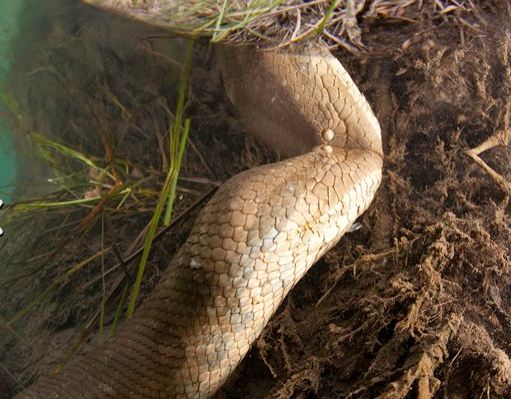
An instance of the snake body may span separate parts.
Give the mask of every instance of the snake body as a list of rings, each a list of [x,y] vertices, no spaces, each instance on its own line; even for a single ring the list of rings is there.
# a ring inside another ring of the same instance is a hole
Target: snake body
[[[359,215],[368,207],[380,182],[383,157],[379,125],[368,104],[338,60],[327,51],[311,48],[294,53],[238,48],[220,48],[217,53],[227,93],[250,132],[291,158],[243,172],[228,180],[201,211],[187,240],[170,263],[160,282],[133,316],[113,338],[72,363],[57,375],[41,379],[18,396],[22,398],[208,398],[216,392],[243,358],[287,294],[315,262],[338,241]]]

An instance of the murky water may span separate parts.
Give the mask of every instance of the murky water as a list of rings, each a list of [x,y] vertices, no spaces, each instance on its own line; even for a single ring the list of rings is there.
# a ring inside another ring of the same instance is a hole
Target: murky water
[[[360,220],[360,228],[350,234],[301,281],[263,337],[264,351],[253,350],[219,398],[262,398],[290,392],[301,396],[374,397],[396,392],[404,398],[421,390],[440,389],[438,397],[508,397],[511,390],[509,330],[511,307],[509,247],[510,205],[502,187],[466,155],[466,149],[474,147],[508,124],[511,77],[510,38],[501,34],[470,43],[465,19],[455,32],[443,31],[449,42],[467,41],[456,49],[442,43],[440,33],[430,39],[431,27],[411,24],[407,14],[396,13],[387,32],[378,39],[386,44],[397,41],[399,56],[339,56],[373,107],[381,124],[385,149],[384,179],[373,204]],[[0,224],[6,232],[0,240],[0,399],[23,389],[66,360],[77,342],[87,345],[83,330],[105,308],[99,330],[113,327],[116,309],[122,309],[121,283],[136,275],[141,250],[169,165],[166,135],[175,110],[183,43],[175,44],[168,33],[85,5],[79,0],[0,0],[0,93],[13,93],[3,102],[4,109],[17,102],[22,128],[0,113],[0,197],[8,202],[25,201],[24,205],[0,212]],[[187,114],[193,122],[174,214],[185,216],[154,244],[142,290],[148,293],[188,232],[197,213],[196,206],[214,184],[271,158],[247,136],[228,102],[210,50],[198,43]],[[426,1],[420,16],[452,30],[446,20],[462,10],[439,0],[436,12]],[[369,4],[385,4],[373,27],[369,19],[353,18],[373,35],[384,31],[383,20],[393,2],[397,8],[408,2],[368,0],[361,14],[370,12]],[[510,154],[507,146],[483,155],[490,164],[511,181]],[[39,162],[29,140],[33,132],[73,151],[47,145],[49,164]],[[290,29],[309,29],[302,11],[287,15]],[[129,195],[114,190],[119,182]]]
[[[24,5],[24,1],[0,0],[0,9],[3,11],[0,14],[0,88],[3,88],[7,74],[13,65],[13,60],[11,52],[11,40],[18,32],[17,22],[19,13]],[[12,194],[14,190],[17,171],[18,161],[14,144],[14,135],[9,129],[4,120],[0,118],[0,197],[6,202],[10,202],[12,198]],[[2,96],[0,96],[0,110],[5,112],[6,103]]]

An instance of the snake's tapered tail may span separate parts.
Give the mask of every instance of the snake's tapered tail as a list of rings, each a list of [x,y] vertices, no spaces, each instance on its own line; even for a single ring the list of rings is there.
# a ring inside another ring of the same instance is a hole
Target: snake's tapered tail
[[[119,333],[104,345],[66,367],[59,375],[42,379],[21,394],[18,398],[208,398],[222,385],[247,352],[288,292],[323,254],[336,243],[353,222],[369,205],[381,180],[382,152],[379,126],[369,106],[339,62],[332,55],[307,52],[292,54],[246,49],[220,48],[220,64],[227,91],[250,131],[283,153],[296,156],[285,161],[245,171],[226,182],[199,215],[187,241],[172,261],[157,287]]]

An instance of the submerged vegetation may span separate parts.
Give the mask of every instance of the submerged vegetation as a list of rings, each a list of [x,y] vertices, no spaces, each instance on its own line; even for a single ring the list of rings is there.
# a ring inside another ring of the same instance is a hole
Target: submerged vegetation
[[[148,260],[154,257],[154,243],[163,237],[176,221],[182,221],[209,196],[218,183],[204,179],[178,179],[192,123],[187,114],[190,103],[190,74],[193,55],[193,42],[164,42],[159,49],[163,62],[156,63],[156,69],[167,66],[168,88],[159,96],[134,88],[122,98],[116,92],[115,76],[92,76],[99,101],[91,101],[86,94],[72,96],[72,108],[89,116],[90,120],[84,120],[71,110],[65,126],[61,132],[55,129],[61,122],[59,115],[45,115],[46,104],[38,116],[26,114],[26,104],[17,104],[16,97],[24,87],[20,82],[10,87],[13,92],[6,117],[18,137],[26,158],[32,160],[21,172],[35,183],[33,187],[20,185],[18,198],[5,212],[2,225],[7,233],[0,245],[2,269],[0,276],[0,332],[2,350],[25,341],[25,337],[44,327],[40,323],[27,324],[23,321],[40,311],[44,312],[59,298],[64,302],[51,322],[56,326],[79,321],[83,327],[62,350],[58,363],[62,365],[99,326],[99,340],[116,329],[120,321],[133,313],[144,283],[144,273]],[[20,74],[13,70],[12,74],[25,81],[24,76],[36,76],[47,82],[59,102],[59,91],[42,69],[37,66]],[[67,80],[69,88],[83,83],[65,76],[69,70],[51,71],[57,82]],[[29,292],[13,287],[21,287],[34,278]],[[10,296],[9,303],[17,303],[16,309],[3,300],[12,291],[17,297]],[[210,186],[205,195],[192,186]],[[126,134],[126,128],[140,136],[129,144],[135,137]],[[72,62],[82,62],[70,53]],[[191,144],[195,153],[200,155],[200,150]],[[154,119],[150,121],[150,114],[158,112]],[[54,56],[59,56],[49,45]],[[151,146],[158,150],[146,151]],[[171,256],[166,254],[162,263]]]
[[[71,267],[63,268],[51,283],[27,305],[2,323],[6,329],[12,330],[11,325],[25,315],[60,286],[83,268],[101,259],[102,298],[98,324],[104,326],[106,295],[104,262],[106,252],[114,252],[125,268],[123,257],[114,246],[105,247],[105,224],[107,219],[119,214],[129,216],[143,212],[153,212],[141,249],[142,253],[135,280],[126,269],[126,284],[117,306],[115,326],[122,313],[126,298],[125,290],[131,290],[127,313],[128,318],[133,314],[138,298],[146,264],[151,252],[151,247],[159,228],[170,225],[179,173],[190,128],[190,118],[184,117],[193,51],[193,42],[189,41],[181,71],[176,109],[166,135],[168,167],[160,172],[165,178],[159,190],[157,180],[154,187],[147,186],[145,176],[156,175],[154,170],[139,170],[132,160],[116,157],[111,137],[103,133],[101,139],[104,150],[104,157],[93,156],[72,148],[40,133],[30,132],[30,139],[41,160],[49,166],[52,176],[47,179],[54,189],[42,198],[21,200],[10,206],[9,217],[14,223],[39,213],[47,217],[52,213],[61,220],[74,222],[63,224],[69,233],[55,243],[54,249],[45,254],[27,259],[29,263],[35,262],[40,265],[41,258],[45,258],[42,267],[50,266],[61,251],[66,251],[76,237],[85,238],[89,234],[101,234],[101,248],[89,256],[85,252],[79,256],[88,256]],[[71,215],[84,212],[86,216],[75,218]],[[121,104],[121,100],[115,99],[115,103]],[[155,201],[154,212],[150,209]]]
[[[158,202],[145,239],[144,248],[130,297],[127,313],[128,318],[133,315],[140,291],[140,287],[151,248],[166,201],[167,203],[164,218],[164,225],[169,226],[175,199],[178,176],[190,128],[190,118],[183,118],[183,114],[186,94],[188,87],[188,81],[190,73],[193,47],[190,41],[186,52],[186,56],[182,72],[180,76],[179,93],[177,103],[175,118],[169,130],[169,156],[170,164],[165,181],[161,190]]]

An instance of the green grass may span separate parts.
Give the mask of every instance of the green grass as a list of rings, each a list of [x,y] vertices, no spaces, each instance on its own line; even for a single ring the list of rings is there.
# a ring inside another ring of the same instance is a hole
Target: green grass
[[[50,166],[53,176],[48,180],[56,190],[40,198],[26,199],[11,206],[10,217],[18,222],[26,218],[31,219],[37,214],[46,217],[53,213],[58,220],[66,220],[74,213],[74,228],[62,241],[50,239],[46,253],[33,257],[37,269],[56,276],[41,292],[28,299],[28,304],[1,324],[10,331],[14,323],[20,320],[60,287],[86,268],[97,264],[100,269],[100,280],[101,298],[95,318],[101,338],[106,330],[107,301],[116,300],[111,295],[113,291],[107,292],[106,267],[106,256],[113,257],[113,246],[106,245],[105,234],[105,218],[120,214],[137,216],[150,211],[152,205],[152,216],[143,241],[143,248],[134,281],[124,278],[120,286],[121,291],[110,332],[115,332],[124,312],[129,318],[134,312],[147,263],[151,255],[154,240],[160,225],[168,226],[172,218],[177,190],[177,184],[190,129],[190,120],[183,117],[186,105],[193,50],[193,43],[189,40],[181,72],[174,118],[169,125],[167,134],[169,166],[167,170],[144,170],[142,176],[165,177],[162,186],[158,187],[158,178],[148,185],[133,179],[132,172],[135,165],[128,159],[100,157],[88,154],[81,149],[64,144],[40,133],[31,132],[30,137],[41,159]],[[91,231],[98,220],[101,224],[99,247],[91,253],[90,249],[82,250],[78,247],[70,252],[83,258],[70,267],[66,267],[66,259],[55,260],[70,242],[84,239]],[[74,352],[83,341],[83,337],[69,351]],[[55,233],[63,230],[55,228]]]
[[[101,210],[107,209],[111,212],[121,210],[126,204],[128,197],[132,199],[130,206],[136,201],[136,196],[146,196],[147,192],[138,189],[139,184],[129,178],[130,168],[125,168],[127,161],[119,159],[119,165],[106,165],[105,161],[97,157],[91,156],[77,149],[72,148],[47,137],[39,133],[31,133],[30,137],[41,159],[50,166],[54,176],[47,181],[54,186],[54,191],[41,198],[25,199],[17,202],[10,207],[9,218],[21,218],[24,213],[34,216],[35,213],[52,212],[76,212],[77,208],[89,212],[82,222],[82,232],[90,229],[101,214]],[[97,180],[91,179],[89,175],[92,169],[98,176]],[[122,182],[118,182],[119,176],[118,170],[124,171],[121,175]]]
[[[278,7],[286,3],[286,0],[254,0],[249,3],[238,0],[190,0],[169,2],[164,5],[157,19],[152,21],[164,26],[175,34],[190,37],[208,37],[213,43],[221,42],[231,33],[247,27],[269,13],[275,12]],[[150,7],[153,7],[148,3],[141,2],[134,4],[139,9],[139,13],[147,15],[151,13]],[[101,6],[102,0],[86,0],[90,3]],[[121,5],[118,10],[123,11]]]
[[[189,85],[189,79],[193,50],[193,41],[188,43],[184,64],[184,67],[181,72],[177,105],[175,120],[169,132],[169,156],[170,162],[169,174],[172,174],[170,192],[169,190],[168,199],[164,221],[164,225],[169,226],[175,197],[177,183],[177,179],[183,157],[189,130],[190,120],[185,121],[184,126],[182,126],[184,106]]]
[[[184,65],[181,75],[179,93],[174,123],[169,129],[169,152],[171,163],[154,213],[145,240],[143,253],[139,264],[135,281],[132,287],[127,310],[127,317],[130,318],[134,312],[145,270],[151,251],[153,241],[159,225],[165,204],[167,203],[164,221],[165,226],[169,224],[172,212],[175,196],[177,184],[177,180],[190,128],[190,119],[185,119],[183,124],[183,113],[191,66],[191,62],[193,49],[193,42],[189,41],[187,48]]]
[[[61,168],[56,163],[56,159],[53,153],[57,152],[65,157],[75,160],[81,163],[85,166],[96,169],[113,179],[113,176],[106,167],[100,166],[99,159],[96,159],[79,151],[57,142],[41,134],[34,132],[31,133],[31,138],[34,144],[38,147],[40,156],[52,166],[54,171],[58,172]]]
[[[326,11],[323,17],[315,30],[314,34],[317,35],[321,34],[325,28],[332,17],[335,9],[340,3],[340,0],[332,0],[330,5]]]
[[[276,10],[278,6],[285,4],[285,0],[258,0],[251,2],[249,7],[228,7],[232,1],[224,0],[217,18],[214,18],[193,30],[193,35],[204,36],[210,36],[213,43],[218,43],[223,41],[232,33],[246,28],[252,23],[271,12]]]
[[[107,252],[110,248],[105,248],[84,260],[78,263],[63,273],[56,279],[44,290],[33,300],[27,306],[12,317],[8,320],[7,325],[10,326],[26,314],[36,306],[56,288],[63,282],[78,272],[98,258]]]

